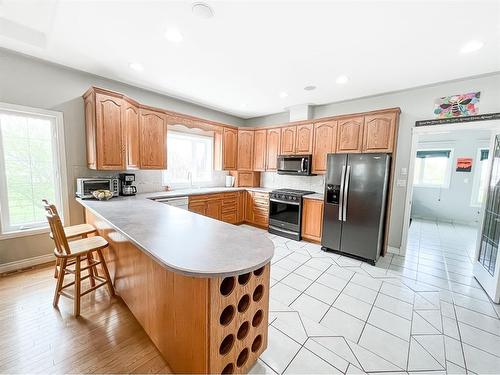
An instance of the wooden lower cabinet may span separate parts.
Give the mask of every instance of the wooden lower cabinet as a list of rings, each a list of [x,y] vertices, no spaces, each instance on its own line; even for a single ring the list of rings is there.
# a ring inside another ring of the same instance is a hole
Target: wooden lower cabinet
[[[244,203],[241,199],[241,195],[245,192],[218,193],[190,196],[188,206],[189,211],[219,220],[233,224],[238,224],[244,222]]]
[[[233,224],[240,224],[244,222],[261,227],[267,227],[268,223],[269,207],[269,194],[264,192],[242,191],[236,191],[238,192],[218,193],[190,196],[188,205],[189,211]]]
[[[206,216],[210,217],[217,220],[222,220],[222,200],[218,199],[214,200],[209,200],[207,203]]]
[[[303,198],[302,221],[301,234],[304,239],[309,240],[315,242],[321,242],[323,219],[324,202],[321,200],[311,199]]]
[[[239,276],[246,279],[246,283],[238,283],[238,275],[222,277],[195,277],[172,271],[156,261],[153,257],[138,247],[105,221],[86,210],[86,222],[98,228],[98,234],[108,241],[110,247],[103,251],[115,289],[168,364],[173,373],[188,374],[223,374],[227,373],[244,374],[248,373],[267,346],[269,301],[270,267],[269,263],[254,271]],[[241,335],[241,326],[243,322],[252,322],[245,335]],[[254,297],[247,300],[243,298],[249,294]],[[237,311],[233,306],[245,305]],[[231,343],[227,344],[227,337],[231,338]]]
[[[269,194],[261,192],[247,191],[246,193],[247,195],[245,211],[245,221],[251,224],[261,227],[268,227],[269,205]]]
[[[202,215],[206,215],[207,211],[207,206],[206,202],[200,201],[191,201],[191,197],[189,200],[189,206],[188,204],[189,211],[197,213]]]

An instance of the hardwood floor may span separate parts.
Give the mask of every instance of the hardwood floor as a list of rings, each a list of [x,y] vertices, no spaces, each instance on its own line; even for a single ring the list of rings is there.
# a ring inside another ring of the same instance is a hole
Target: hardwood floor
[[[46,267],[22,272],[0,277],[0,373],[171,373],[166,363],[137,321],[119,297],[110,298],[106,290],[101,289],[82,297],[81,316],[74,319],[72,300],[61,298],[58,309],[53,308],[52,304],[55,282],[53,275],[53,264]]]

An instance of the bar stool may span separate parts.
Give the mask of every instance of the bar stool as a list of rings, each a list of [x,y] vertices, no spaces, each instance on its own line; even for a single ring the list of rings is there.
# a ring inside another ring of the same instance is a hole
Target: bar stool
[[[102,254],[102,249],[108,247],[108,242],[103,238],[99,236],[94,236],[68,242],[59,216],[52,212],[47,212],[46,216],[51,229],[56,247],[54,251],[55,256],[60,260],[60,265],[54,297],[53,306],[57,307],[61,295],[74,300],[74,316],[80,316],[80,301],[81,297],[103,286],[107,286],[110,296],[114,295],[114,289],[110,277],[109,272]],[[81,289],[81,282],[89,277],[91,285],[90,288],[82,292]],[[64,285],[64,279],[67,274],[73,274],[75,280]],[[100,264],[104,272],[104,276],[98,276],[96,266]],[[74,291],[73,296],[64,289],[74,285]],[[87,261],[87,265],[82,267],[81,261]],[[87,271],[87,275],[82,277],[82,271]],[[98,261],[92,256],[95,252],[97,256]]]
[[[92,225],[87,223],[64,227],[64,231],[68,240],[71,240],[81,238],[87,238],[89,234],[92,234],[97,232],[96,228]],[[49,203],[47,199],[42,199],[42,202],[46,211],[51,212],[59,216],[57,209],[55,205]],[[59,260],[60,259],[56,258],[54,274],[54,279],[55,277],[57,280],[58,274]],[[48,235],[53,239],[53,235],[52,232]]]

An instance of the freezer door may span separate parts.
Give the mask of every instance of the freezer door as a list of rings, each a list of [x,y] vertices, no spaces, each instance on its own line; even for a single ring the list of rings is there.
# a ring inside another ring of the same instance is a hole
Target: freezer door
[[[348,154],[346,180],[343,207],[344,211],[341,244],[341,251],[375,261],[378,259],[383,242],[385,210],[390,161],[390,156],[386,154]]]
[[[329,154],[327,158],[327,170],[325,184],[325,198],[323,224],[322,238],[321,242],[322,246],[332,250],[340,250],[342,227],[342,214],[341,205],[343,198],[343,190],[347,159],[347,154]]]

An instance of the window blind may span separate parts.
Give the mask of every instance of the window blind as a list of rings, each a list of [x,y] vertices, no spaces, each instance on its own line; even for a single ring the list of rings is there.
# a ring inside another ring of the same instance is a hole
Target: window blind
[[[429,150],[425,151],[421,150],[423,151],[417,151],[417,158],[433,158],[444,157],[449,158],[450,156],[451,151],[449,150]]]

